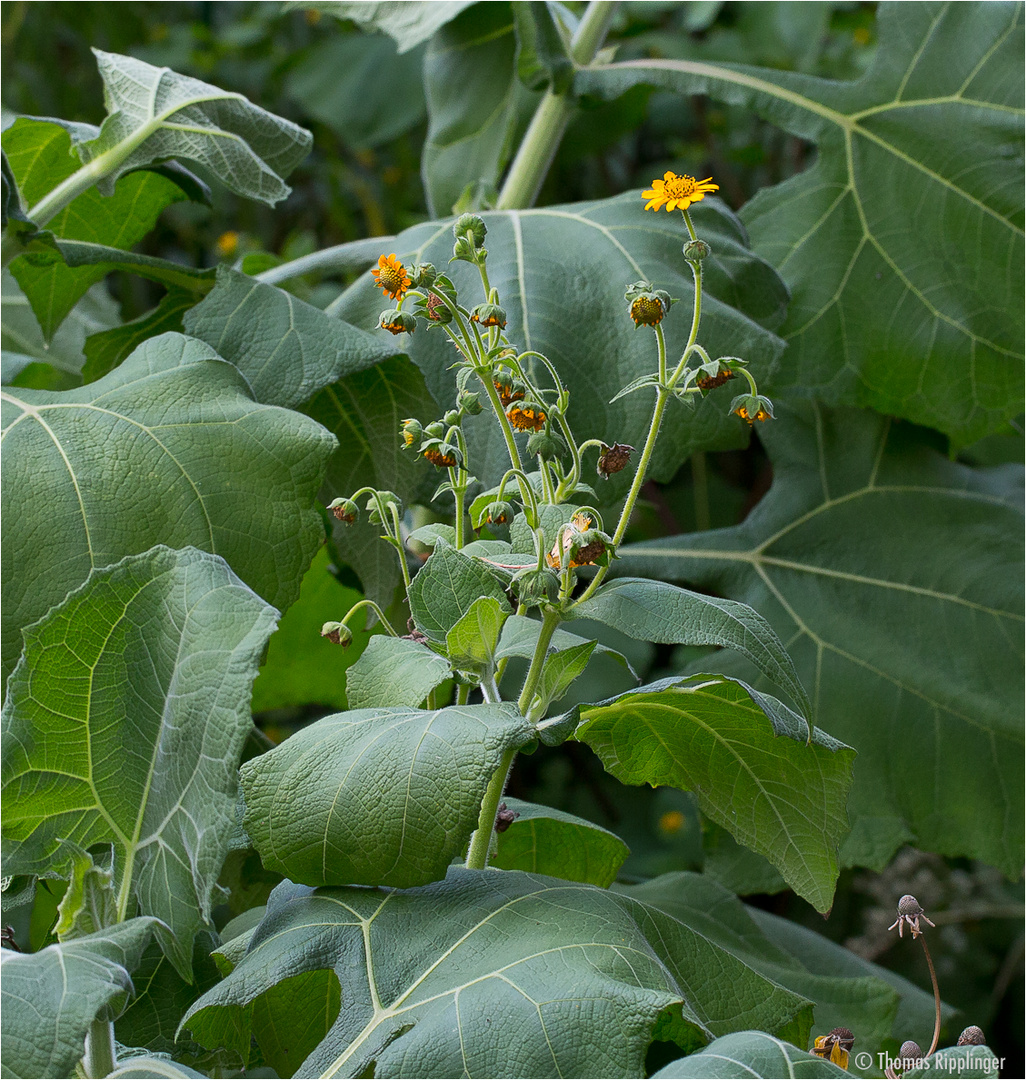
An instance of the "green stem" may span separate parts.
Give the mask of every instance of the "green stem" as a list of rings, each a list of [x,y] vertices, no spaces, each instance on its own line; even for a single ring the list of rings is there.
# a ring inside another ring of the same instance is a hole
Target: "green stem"
[[[543,669],[551,639],[561,620],[558,608],[548,607],[545,612],[539,632],[539,636],[528,673],[518,701],[518,708],[523,716],[527,717]]]
[[[512,465],[519,473],[523,473],[523,464],[515,440],[512,429],[494,385],[489,378],[483,375],[479,375],[479,379],[489,397],[490,401],[503,433]],[[527,496],[524,492],[524,481],[519,479],[524,502],[527,503]]]
[[[499,210],[525,208],[533,205],[556,152],[574,107],[572,98],[568,92],[556,93],[549,88],[538,106],[501,190],[496,206]],[[602,45],[616,6],[612,0],[591,0],[571,40],[570,53],[575,64],[583,66],[591,62]]]
[[[457,686],[456,705],[461,706],[467,704],[471,687],[468,683],[462,683]]]
[[[377,603],[369,599],[363,599],[355,604],[349,610],[343,619],[342,624],[348,627],[349,621],[356,612],[362,608],[369,608],[373,610],[390,636],[397,637],[399,636],[388,620],[384,613]]]
[[[458,487],[454,485],[455,517],[456,548],[460,549],[464,546],[465,540],[465,511],[464,507],[466,492],[466,487]]]
[[[487,788],[482,804],[477,828],[471,840],[465,864],[468,869],[482,870],[486,869],[490,845],[499,804],[511,769],[517,753],[516,748],[510,748],[504,754]]]
[[[393,520],[400,565],[401,572],[403,577],[406,591],[408,596],[411,583],[411,579],[404,549],[402,545],[400,520],[394,502],[389,502],[388,507]]]
[[[657,324],[654,328],[657,337],[658,355],[658,380],[661,386],[666,384],[666,349],[665,338],[661,326]]]
[[[619,545],[626,530],[637,499],[647,474],[658,436],[669,395],[662,387],[657,387],[657,396],[649,431],[640,461],[613,537],[614,546]],[[576,603],[580,603],[592,596],[608,571],[608,565],[599,568],[591,582]]]
[[[97,1019],[91,1024],[86,1034],[84,1064],[86,1075],[91,1078],[105,1078],[114,1070],[116,1062],[113,1023]]]

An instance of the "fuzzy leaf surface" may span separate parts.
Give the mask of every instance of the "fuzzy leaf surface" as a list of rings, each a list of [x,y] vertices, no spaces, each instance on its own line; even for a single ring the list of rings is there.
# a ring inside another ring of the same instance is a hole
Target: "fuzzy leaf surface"
[[[690,330],[693,284],[680,250],[688,235],[679,216],[644,214],[641,198],[635,193],[606,200],[527,210],[482,213],[487,226],[488,275],[507,314],[509,339],[523,349],[538,350],[551,360],[572,392],[568,417],[578,437],[643,446],[652,414],[652,399],[641,393],[609,404],[623,385],[655,368],[655,339],[647,328],[636,329],[627,312],[624,287],[642,278],[657,283],[681,300],[663,321],[670,356],[680,356]],[[693,210],[697,227],[714,251],[706,261],[701,342],[714,355],[738,355],[747,358],[761,383],[784,346],[771,331],[783,320],[787,293],[775,270],[747,249],[744,228],[723,204],[708,198]],[[694,449],[725,449],[747,444],[748,426],[727,413],[732,387],[716,390],[692,412],[673,402],[652,462],[655,479],[668,479]],[[421,323],[406,345],[436,401],[448,403],[454,398],[453,350],[446,337]],[[483,415],[464,421],[473,473],[487,486],[498,483],[510,460],[493,417]],[[400,234],[389,248],[405,261],[427,261],[445,267],[453,251],[452,219],[420,224]],[[350,286],[334,307],[338,314],[356,326],[373,327],[383,304],[369,274]],[[464,301],[472,306],[482,299],[479,272],[469,264],[457,261],[447,268]],[[612,500],[624,494],[631,480],[627,470],[600,484],[600,500]],[[533,373],[543,385],[548,385],[540,368]]]
[[[87,582],[26,632],[26,650],[11,679],[3,716],[4,874],[44,874],[51,870],[64,839],[83,847],[108,842],[114,845],[113,881],[119,918],[153,914],[169,927],[174,938],[158,933],[166,953],[185,978],[191,978],[192,939],[210,915],[212,893],[234,828],[238,762],[251,725],[247,701],[262,650],[278,614],[240,581],[219,557],[190,548],[179,552],[161,547],[91,574]]]
[[[98,136],[81,141],[72,129],[72,141],[82,161],[87,164],[108,153],[113,167],[98,186],[107,195],[120,175],[164,159],[186,159],[204,166],[234,193],[274,205],[291,192],[283,180],[308,153],[313,141],[308,131],[249,102],[243,95],[231,92],[131,57],[93,49],[104,85],[107,114]]]
[[[845,810],[855,752],[815,728],[809,743],[806,723],[775,699],[752,690],[746,684],[717,675],[697,675],[688,680],[669,678],[596,705],[580,706],[581,720],[573,737],[591,746],[612,776],[627,784],[667,785],[695,792],[701,810],[747,846],[764,855],[780,870],[790,886],[822,912],[829,909],[838,872],[837,847],[848,826]]]
[[[419,642],[383,635],[373,635],[361,656],[346,672],[346,696],[351,710],[393,706],[419,707],[429,693],[451,676],[449,664],[446,659]]]
[[[816,390],[829,404],[857,404],[939,429],[963,445],[1005,427],[1023,408],[1023,96],[1023,6],[1019,3],[884,3],[878,13],[879,46],[871,69],[855,82],[839,82],[791,72],[687,60],[654,59],[601,65],[577,73],[576,90],[612,98],[639,84],[712,97],[748,108],[794,135],[818,144],[815,164],[794,178],[760,192],[742,211],[755,250],[778,267],[792,294],[783,331],[789,358],[767,389]]]
[[[671,1063],[653,1074],[653,1080],[722,1080],[749,1080],[753,1078],[772,1078],[784,1076],[799,1078],[841,1078],[851,1076],[848,1072],[832,1063],[762,1031],[744,1031],[731,1034],[716,1040],[696,1053]]]
[[[633,899],[592,886],[516,872],[451,870],[445,881],[412,890],[325,889],[314,891],[285,883],[276,890],[246,956],[225,980],[199,1000],[183,1022],[204,1045],[221,1038],[245,1054],[249,1046],[252,1003],[288,974],[331,967],[338,976],[346,1005],[321,1044],[302,1065],[301,1075],[331,1077],[373,1075],[400,1077],[636,1076],[642,1073],[644,1054],[657,1021],[683,1046],[697,1047],[711,1035],[753,1025],[799,1040],[806,1039],[812,1014],[805,999],[771,983],[681,921]]]
[[[323,526],[311,503],[335,440],[326,430],[298,413],[254,402],[240,373],[201,342],[173,333],[147,340],[119,368],[87,387],[59,393],[8,388],[2,392],[4,504],[17,493],[19,513],[10,515],[3,537],[3,674],[12,669],[21,649],[20,629],[38,619],[88,577],[89,571],[163,543],[173,547],[197,546],[221,555],[250,587],[281,610],[296,598],[301,577],[323,536]]]
[[[360,371],[395,355],[398,350],[371,334],[332,317],[275,286],[262,283],[223,266],[217,271],[217,284],[206,298],[184,316],[185,332],[206,342],[243,373],[257,401],[292,409],[309,400],[314,394],[346,375]]]
[[[245,827],[266,867],[307,884],[381,884],[403,888],[441,879],[453,858],[464,854],[478,819],[485,791],[506,749],[523,746],[534,737],[534,728],[509,704],[461,706],[431,711],[414,708],[367,708],[329,716],[301,730],[273,750],[245,763],[240,776],[246,807]]]
[[[778,411],[778,419],[760,433],[774,467],[774,485],[748,518],[738,527],[647,542],[621,549],[622,565],[632,572],[685,581],[750,604],[765,615],[784,642],[812,696],[817,723],[859,751],[850,807],[853,830],[842,846],[842,864],[882,867],[903,842],[948,855],[976,857],[1017,876],[1023,860],[1023,721],[1022,468],[1012,465],[978,470],[949,461],[924,434],[871,414],[811,407]],[[722,654],[717,667],[765,685],[745,662]],[[966,775],[987,778],[967,789]],[[912,753],[917,767],[904,767]]]
[[[115,1016],[133,987],[131,974],[156,924],[153,918],[136,918],[75,941],[51,945],[34,954],[23,954],[5,949],[0,952],[2,971],[2,1051],[0,1055],[4,1077],[30,1079],[71,1077],[84,1052],[86,1034],[94,1019],[106,1011]]]
[[[497,834],[497,849],[489,864],[502,869],[549,875],[606,888],[615,880],[618,870],[630,853],[628,847],[618,836],[583,818],[549,807],[508,797],[504,799],[508,809],[519,815],[505,831]]]

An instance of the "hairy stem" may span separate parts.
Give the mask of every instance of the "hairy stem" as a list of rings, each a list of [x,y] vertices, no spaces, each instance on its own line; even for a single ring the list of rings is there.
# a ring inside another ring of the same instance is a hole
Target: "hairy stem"
[[[487,867],[487,859],[499,803],[517,752],[516,748],[510,748],[504,754],[489,784],[482,804],[477,828],[472,837],[465,864],[468,869],[482,870]]]
[[[561,620],[559,610],[550,606],[545,612],[529,670],[518,701],[518,708],[523,716],[527,716],[543,669],[551,639]]]
[[[568,93],[555,93],[550,87],[539,104],[517,153],[498,198],[496,209],[522,209],[533,205],[556,152],[574,108],[572,99]],[[616,6],[611,0],[591,0],[571,41],[570,54],[576,65],[586,65],[593,60],[604,39]]]
[[[91,1078],[106,1078],[114,1069],[116,1063],[113,1024],[108,1021],[95,1019],[86,1034],[84,1063],[85,1074]]]

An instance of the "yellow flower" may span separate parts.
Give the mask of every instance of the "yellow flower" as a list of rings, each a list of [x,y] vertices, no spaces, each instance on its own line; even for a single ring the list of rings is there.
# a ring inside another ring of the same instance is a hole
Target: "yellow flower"
[[[700,181],[687,174],[679,176],[671,171],[667,171],[662,179],[657,179],[652,182],[652,188],[643,192],[643,197],[648,200],[644,210],[653,209],[657,211],[665,206],[668,211],[676,209],[686,210],[691,204],[702,200],[706,194],[719,190],[719,186],[711,183],[711,177]]]
[[[235,231],[226,231],[219,236],[215,242],[215,246],[220,257],[225,259],[233,256],[236,252],[239,246],[240,238],[239,233]]]
[[[397,258],[393,252],[389,256],[381,255],[378,261],[379,269],[372,270],[372,275],[377,279],[375,283],[382,288],[385,294],[394,299],[400,299],[410,286],[411,281],[402,263]]]
[[[816,1037],[811,1052],[815,1055],[830,1061],[844,1070],[848,1069],[849,1056],[854,1044],[854,1035],[848,1028],[835,1028],[828,1035]]]

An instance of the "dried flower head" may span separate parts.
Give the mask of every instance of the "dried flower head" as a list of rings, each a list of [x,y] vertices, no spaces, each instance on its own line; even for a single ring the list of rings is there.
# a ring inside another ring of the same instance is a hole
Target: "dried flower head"
[[[847,1069],[849,1056],[854,1044],[854,1035],[848,1028],[836,1028],[824,1036],[816,1037],[811,1053],[826,1059],[843,1069]]]
[[[517,811],[510,810],[505,802],[499,805],[495,823],[495,831],[501,833],[506,831],[521,814]]]
[[[899,1051],[898,1056],[902,1063],[902,1069],[911,1067],[913,1064],[923,1058],[923,1052],[919,1044],[912,1040],[907,1040],[901,1044]]]
[[[920,926],[921,921],[932,927],[936,926],[924,913],[922,908],[914,896],[906,894],[899,900],[897,908],[898,918],[888,929],[892,930],[897,928],[899,932],[899,937],[903,936],[904,925],[908,925],[914,939],[923,932]]]
[[[975,1025],[970,1025],[963,1030],[957,1041],[957,1046],[976,1045],[984,1045],[986,1041],[985,1035],[981,1028]]]
[[[597,473],[605,479],[608,479],[610,475],[620,472],[626,467],[635,448],[626,444],[614,443],[611,447],[603,444],[597,465]]]

